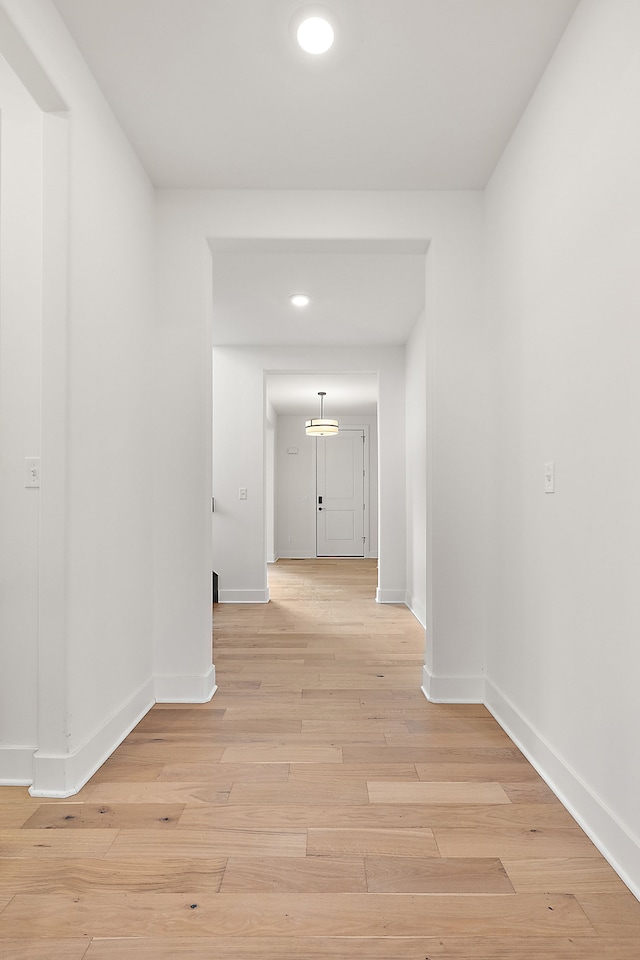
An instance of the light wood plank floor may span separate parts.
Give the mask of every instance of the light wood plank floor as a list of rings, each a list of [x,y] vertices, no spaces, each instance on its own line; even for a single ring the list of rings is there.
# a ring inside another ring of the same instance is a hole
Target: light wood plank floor
[[[424,633],[405,607],[375,604],[375,561],[281,561],[270,569],[270,605],[219,605],[214,612],[214,649],[219,691],[209,705],[156,705],[78,796],[63,802],[30,799],[24,788],[0,788],[0,956],[8,960],[426,960],[636,960],[640,957],[640,906],[528,763],[481,705],[429,705],[420,691]]]

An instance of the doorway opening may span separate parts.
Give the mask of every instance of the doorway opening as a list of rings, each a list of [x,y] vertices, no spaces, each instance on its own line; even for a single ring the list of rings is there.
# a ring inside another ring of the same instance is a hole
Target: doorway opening
[[[368,555],[368,467],[365,448],[365,428],[344,428],[334,437],[319,437],[316,442],[316,557],[364,557]]]
[[[265,468],[267,561],[271,563],[279,559],[314,559],[322,557],[366,558],[377,559],[378,537],[377,373],[329,374],[276,373],[268,372],[265,376],[266,415],[265,422]],[[326,386],[331,415],[341,422],[338,435],[330,437],[308,437],[304,427],[319,386]]]

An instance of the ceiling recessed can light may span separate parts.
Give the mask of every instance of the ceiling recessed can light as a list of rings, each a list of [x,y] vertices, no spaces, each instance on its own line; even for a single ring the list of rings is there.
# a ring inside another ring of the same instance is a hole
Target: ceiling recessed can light
[[[301,22],[297,29],[296,36],[299,45],[306,52],[313,55],[325,54],[332,46],[334,41],[334,30],[330,22],[322,16],[309,16]]]
[[[289,298],[292,304],[297,307],[303,307],[307,306],[310,302],[310,297],[305,294],[294,294]]]

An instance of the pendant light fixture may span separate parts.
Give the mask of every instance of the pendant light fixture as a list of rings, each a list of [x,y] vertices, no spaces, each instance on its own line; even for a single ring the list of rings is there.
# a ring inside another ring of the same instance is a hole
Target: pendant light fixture
[[[320,398],[320,417],[307,420],[305,424],[306,434],[310,436],[330,436],[337,435],[339,430],[339,425],[337,420],[333,419],[325,419],[324,414],[324,398],[326,395],[326,391],[321,391],[317,394]]]

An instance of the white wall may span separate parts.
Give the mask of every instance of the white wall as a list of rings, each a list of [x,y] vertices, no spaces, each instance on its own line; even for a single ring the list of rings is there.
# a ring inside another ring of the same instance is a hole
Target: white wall
[[[316,444],[305,433],[305,416],[281,415],[277,419],[276,461],[277,530],[276,537],[278,558],[311,558],[316,556]],[[365,552],[367,557],[376,557],[378,549],[377,442],[377,416],[343,416],[339,410],[332,411],[339,421],[341,430],[350,426],[365,428],[367,440],[366,455],[368,459],[366,470],[368,517]],[[298,451],[295,455],[288,452],[289,448],[294,448]]]
[[[211,260],[206,239],[282,237],[428,239],[435,252],[431,298],[436,376],[432,385],[435,427],[430,437],[434,507],[428,547],[434,556],[427,593],[434,598],[428,693],[451,677],[469,692],[483,657],[484,608],[479,547],[487,527],[481,510],[469,506],[465,479],[472,475],[479,502],[486,477],[478,452],[483,442],[483,396],[478,376],[481,198],[479,194],[244,192],[159,191],[157,195],[158,297],[154,306],[154,194],[50,0],[0,0],[33,62],[24,74],[42,97],[43,119],[44,140],[42,374],[41,449],[48,479],[40,491],[38,748],[34,791],[70,793],[154,699],[205,699],[215,689],[210,636],[211,568]],[[380,397],[380,503],[380,568],[380,600],[402,600],[406,595],[406,490],[404,478],[404,393],[392,388],[403,379],[405,361],[389,351],[389,395]],[[262,419],[235,462],[238,477],[244,477],[264,439]],[[22,666],[25,699],[32,698],[31,647]],[[262,405],[264,385],[249,377],[247,400]],[[33,710],[28,709],[19,745],[31,747]],[[293,354],[290,369],[309,369],[308,354]],[[264,526],[251,549],[264,558]],[[465,603],[448,583],[455,570]],[[247,574],[265,594],[257,567]],[[229,490],[248,484],[229,476]],[[384,364],[367,362],[367,369],[384,369]]]
[[[267,415],[265,420],[265,493],[266,529],[266,550],[267,562],[273,562],[277,559],[276,534],[276,447],[277,415],[267,404]]]
[[[214,368],[214,493],[216,505],[213,526],[213,567],[219,575],[219,601],[265,602],[267,598],[266,548],[265,431],[264,401],[265,397],[264,372],[259,351],[216,347],[213,352]],[[246,500],[239,500],[239,488],[247,488]]]
[[[24,782],[30,779],[33,753],[37,744],[38,541],[39,489],[25,489],[24,457],[40,455],[40,406],[42,178],[42,113],[4,60],[0,58],[0,270],[3,279],[0,289],[0,531],[0,581],[3,587],[0,614],[0,760],[3,780]]]
[[[428,529],[427,500],[431,478],[427,476],[427,439],[429,435],[427,420],[427,337],[426,314],[423,310],[406,345],[406,439],[407,461],[407,513],[410,520],[407,526],[407,604],[419,621],[426,627],[427,619],[427,533]]]
[[[640,647],[640,593],[637,582],[640,565],[640,448],[638,441],[640,326],[640,176],[640,5],[632,0],[583,0],[487,190],[488,307],[495,332],[496,405],[493,416],[493,542],[488,562],[493,572],[488,655],[488,698],[491,708],[522,745],[635,890],[640,893],[640,764],[638,758]],[[545,495],[543,478],[546,461],[556,461],[556,493]]]
[[[167,455],[159,456],[157,482],[159,512],[170,516],[166,530],[166,561],[156,601],[157,620],[174,632],[187,623],[186,635],[206,632],[200,612],[206,611],[211,588],[202,578],[202,564],[209,548],[209,491],[200,478],[210,477],[210,443],[201,411],[212,409],[207,393],[212,379],[202,356],[211,330],[211,266],[206,239],[317,238],[429,239],[428,333],[432,341],[431,430],[428,441],[432,503],[426,550],[432,561],[427,570],[427,594],[432,624],[424,682],[425,692],[433,698],[476,699],[482,698],[486,624],[487,474],[487,347],[482,309],[482,197],[481,193],[224,191],[162,190],[158,192],[159,264],[159,321],[166,344],[167,374],[163,382],[163,440]],[[404,601],[406,594],[406,525],[405,482],[391,511],[380,510],[380,576],[386,592],[379,599]],[[253,423],[242,450],[235,450],[232,417],[223,417],[221,428],[216,413],[216,446],[229,450],[229,474],[222,495],[237,503],[237,487],[249,485],[249,470],[261,485],[263,478],[255,459],[262,456],[263,421]],[[381,399],[379,429],[380,503],[394,485],[394,463],[404,462],[404,391],[398,400],[397,421],[383,420]],[[227,398],[236,396],[231,379],[235,371],[248,392],[239,405],[257,404],[262,411],[264,383],[250,379],[228,354],[226,378],[230,394],[215,371],[216,410],[235,411]],[[266,596],[261,564],[252,562],[245,571],[232,570],[234,583],[241,574],[257,600]],[[296,354],[289,369],[308,370],[309,351]],[[391,551],[391,564],[385,568],[385,539],[392,544],[401,537],[401,552]],[[230,519],[216,507],[217,540]],[[252,534],[251,551],[264,558],[264,544]],[[242,504],[247,518],[260,505],[249,499]],[[221,493],[217,481],[220,459],[215,452],[216,504]],[[335,350],[327,368],[335,370]]]
[[[34,792],[73,793],[153,701],[152,592],[152,507],[154,231],[153,190],[50,1],[2,0],[0,15],[8,14],[11,37],[25,41],[13,63],[33,87],[34,72],[40,71],[67,110],[65,115],[40,114],[44,135],[43,182],[38,225],[33,210],[37,188],[24,209],[29,221],[29,244],[43,250],[38,281],[33,250],[21,251],[12,235],[3,255],[25,260],[15,288],[32,341],[23,358],[15,342],[7,362],[17,361],[31,383],[37,361],[41,364],[42,432],[39,448],[35,412],[41,391],[21,397],[29,423],[23,439],[11,449],[10,473],[22,475],[24,455],[42,455],[41,491],[13,490],[13,500],[20,506],[27,492],[40,499],[38,733],[33,742],[34,630],[31,622],[23,666],[10,680],[29,708],[10,733],[18,745],[37,745],[32,772]],[[32,553],[22,582],[33,592],[33,515],[26,526]],[[35,318],[28,286],[44,291],[41,313]],[[30,125],[33,108],[24,106],[23,116]],[[30,153],[26,153],[25,178],[31,175]],[[37,340],[36,325],[41,326],[41,349]]]
[[[276,492],[276,545],[278,558],[311,558],[316,556],[316,469],[315,443],[305,434],[304,416],[279,415],[277,419],[275,488]],[[290,454],[288,448],[294,448],[298,453]]]
[[[404,348],[316,348],[312,351],[282,347],[242,348],[220,347],[214,348],[214,409],[233,410],[233,416],[215,417],[213,442],[215,467],[214,566],[218,574],[221,601],[263,601],[267,599],[265,556],[266,505],[265,496],[267,474],[264,443],[264,383],[268,371],[327,370],[353,373],[379,371],[381,420],[389,424],[403,421],[404,371]],[[302,557],[315,556],[315,462],[312,445],[304,432],[304,417],[277,417],[276,442],[276,545],[279,556]],[[390,450],[381,468],[389,500],[380,510],[387,515],[388,532],[380,572],[380,591],[392,591],[395,599],[404,575],[404,537],[405,533],[404,488],[405,481],[403,435],[399,451],[397,431],[387,426],[381,448]],[[377,418],[357,417],[341,417],[341,423],[367,425],[372,433]],[[371,511],[379,509],[376,478],[372,484]],[[378,438],[370,440],[372,460],[377,461]],[[287,456],[286,446],[297,446],[300,452],[297,456]],[[238,500],[239,487],[247,487],[247,500]],[[378,542],[378,523],[374,524],[375,548]],[[289,544],[289,536],[295,536],[294,545]]]
[[[427,497],[427,580],[426,595],[427,643],[423,689],[433,701],[482,701],[484,694],[484,674],[487,619],[487,547],[491,534],[488,507],[489,449],[489,398],[492,387],[487,367],[490,348],[483,306],[483,208],[481,195],[470,195],[466,228],[462,232],[454,210],[434,236],[426,257],[426,333],[427,440],[426,459]]]

